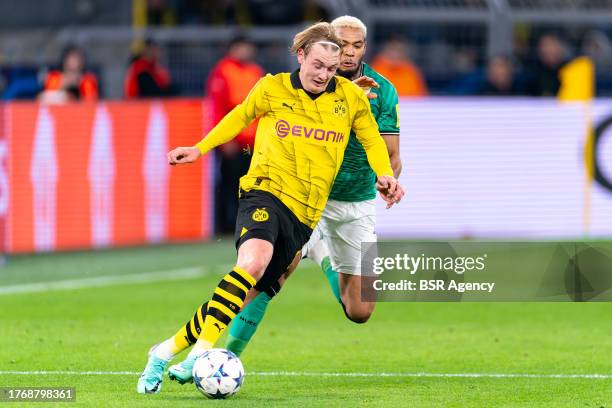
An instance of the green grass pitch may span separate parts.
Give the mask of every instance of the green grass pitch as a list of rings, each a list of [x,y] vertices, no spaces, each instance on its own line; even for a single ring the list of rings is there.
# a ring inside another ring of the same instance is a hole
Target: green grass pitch
[[[227,242],[14,257],[0,271],[0,387],[76,386],[76,403],[55,405],[93,407],[155,406],[192,407],[205,405],[247,407],[265,406],[328,407],[382,406],[397,407],[612,407],[612,303],[380,303],[369,323],[360,326],[347,321],[332,296],[322,273],[309,261],[305,261],[271,305],[264,322],[242,358],[247,374],[244,386],[234,398],[226,401],[207,401],[190,385],[181,386],[166,380],[159,395],[138,395],[135,390],[137,374],[144,366],[149,346],[171,335],[209,295],[234,258],[233,246]],[[22,293],[9,293],[16,285],[124,275],[131,276],[143,273],[141,282],[116,281],[113,285],[56,290],[28,290]],[[146,273],[206,265],[206,274],[175,280],[147,282]],[[531,377],[452,377],[447,374],[535,374]],[[607,378],[568,378],[569,374],[604,374]],[[37,371],[62,371],[66,374],[33,374]],[[11,402],[10,407],[28,406]],[[433,376],[413,376],[417,372]],[[81,374],[90,371],[103,374]]]

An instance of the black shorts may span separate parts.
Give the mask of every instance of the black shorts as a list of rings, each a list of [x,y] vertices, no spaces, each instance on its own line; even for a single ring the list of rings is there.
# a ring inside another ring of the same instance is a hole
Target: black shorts
[[[313,230],[303,223],[275,196],[268,192],[260,190],[252,190],[248,192],[241,191],[239,201],[235,232],[236,250],[247,240],[252,238],[263,239],[273,244],[273,254],[270,262],[264,273],[255,286],[256,290],[269,292],[278,280],[287,269],[293,260],[296,254],[308,241]]]

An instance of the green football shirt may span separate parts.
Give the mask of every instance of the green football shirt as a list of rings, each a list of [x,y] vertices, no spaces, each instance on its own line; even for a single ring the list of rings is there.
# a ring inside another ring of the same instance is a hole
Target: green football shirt
[[[354,132],[351,132],[343,161],[333,185],[329,199],[341,201],[355,202],[368,200],[376,198],[375,182],[377,178],[369,165],[364,149],[355,136]],[[362,74],[373,79],[379,84],[379,88],[372,88],[371,92],[377,94],[377,98],[369,100],[372,113],[378,125],[380,134],[390,134],[399,136],[400,130],[398,112],[398,97],[396,89],[391,82],[375,71],[368,64],[362,63]]]

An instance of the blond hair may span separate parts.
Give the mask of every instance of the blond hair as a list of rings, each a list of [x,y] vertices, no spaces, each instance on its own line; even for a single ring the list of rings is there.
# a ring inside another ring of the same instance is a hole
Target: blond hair
[[[336,49],[340,52],[342,44],[340,40],[337,36],[334,29],[330,23],[324,22],[319,22],[308,27],[295,35],[292,46],[290,50],[296,55],[299,49],[304,49],[304,54],[308,54],[312,46],[316,43],[320,44],[327,49]]]
[[[331,23],[334,29],[343,28],[351,28],[361,30],[365,39],[367,35],[367,28],[361,20],[354,16],[344,15],[333,20]]]

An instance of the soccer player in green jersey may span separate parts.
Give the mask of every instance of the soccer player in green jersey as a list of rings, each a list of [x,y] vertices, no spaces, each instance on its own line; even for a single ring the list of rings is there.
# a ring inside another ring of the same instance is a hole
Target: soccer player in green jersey
[[[336,178],[324,212],[308,243],[302,249],[303,256],[311,259],[321,266],[335,296],[349,319],[357,323],[365,323],[373,312],[375,303],[361,301],[361,242],[376,242],[375,225],[376,219],[375,200],[376,194],[375,175],[368,163],[364,149],[351,132],[342,165]],[[367,28],[361,20],[351,16],[342,16],[331,22],[343,44],[341,60],[337,74],[361,84],[364,76],[374,81],[375,87],[370,90],[370,107],[387,147],[394,176],[399,177],[401,166],[399,150],[399,138],[398,97],[394,86],[364,62]],[[278,284],[253,298],[237,317],[230,329],[226,348],[240,355],[253,335],[262,319],[269,302],[280,288],[286,275]]]

